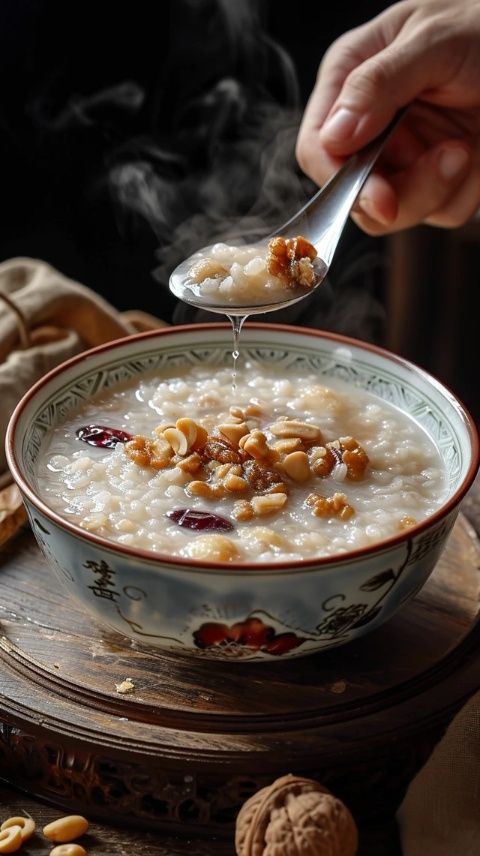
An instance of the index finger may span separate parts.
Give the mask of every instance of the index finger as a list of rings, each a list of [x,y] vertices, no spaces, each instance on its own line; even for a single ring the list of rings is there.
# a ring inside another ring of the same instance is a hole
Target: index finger
[[[388,40],[393,38],[404,17],[404,12],[400,9],[395,16],[390,8],[390,17],[385,21],[385,12],[372,21],[348,32],[335,41],[327,51],[320,65],[316,83],[306,107],[297,139],[296,155],[299,163],[304,172],[320,185],[338,168],[343,160],[331,156],[320,142],[320,129],[338,97],[349,74],[365,61],[385,48]]]

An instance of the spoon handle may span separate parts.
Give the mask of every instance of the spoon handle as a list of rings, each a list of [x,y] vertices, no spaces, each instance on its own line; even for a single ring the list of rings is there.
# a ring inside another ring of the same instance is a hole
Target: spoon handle
[[[299,227],[303,227],[303,233],[315,246],[319,256],[329,267],[351,209],[361,189],[373,167],[386,142],[406,112],[407,108],[402,108],[380,135],[348,159],[345,163],[334,175],[312,198],[277,234],[298,234]]]

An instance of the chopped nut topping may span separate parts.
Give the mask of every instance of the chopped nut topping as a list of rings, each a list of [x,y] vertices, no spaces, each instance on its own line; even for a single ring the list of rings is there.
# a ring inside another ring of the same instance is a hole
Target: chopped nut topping
[[[248,404],[244,414],[248,417],[258,418],[262,416],[263,414],[262,408],[257,404],[253,402]]]
[[[274,471],[261,466],[254,461],[246,461],[243,468],[251,487],[256,491],[264,491],[273,485],[283,481],[280,473]]]
[[[251,428],[245,420],[246,412],[239,408],[230,407],[230,422],[222,422],[210,435],[204,427],[188,417],[179,418],[174,425],[158,426],[155,432],[157,440],[138,435],[124,445],[126,453],[137,465],[157,469],[176,466],[194,478],[186,485],[186,491],[191,495],[210,500],[227,498],[239,493],[246,494],[244,499],[234,502],[230,514],[238,520],[247,520],[280,510],[287,501],[290,483],[303,484],[314,478],[324,478],[330,476],[337,481],[345,479],[357,481],[364,477],[369,461],[367,454],[354,437],[348,436],[319,445],[323,435],[318,425],[285,416],[280,417],[263,431],[255,427]],[[314,516],[327,518],[333,516],[346,520],[355,513],[342,492],[329,497],[311,492],[306,501],[313,507]],[[416,524],[414,519],[405,517],[399,524],[400,529]],[[278,438],[271,446],[268,441],[268,433]]]
[[[232,492],[240,492],[248,489],[249,485],[247,481],[243,478],[232,473],[227,475],[224,481],[224,485],[227,491]]]
[[[310,478],[311,474],[308,458],[306,453],[302,451],[294,451],[286,456],[282,464],[283,469],[288,476],[295,482],[305,482]]]
[[[313,512],[315,516],[322,517],[330,517],[335,516],[345,520],[353,516],[355,512],[352,506],[348,504],[346,495],[342,493],[336,493],[331,497],[327,497],[316,494],[310,494],[307,499],[307,504],[313,506]]]
[[[255,514],[261,516],[279,511],[285,504],[287,500],[287,495],[283,493],[275,493],[273,494],[254,496],[251,501],[251,505]]]
[[[311,243],[301,236],[289,239],[278,236],[270,241],[268,246],[267,265],[268,273],[280,279],[289,287],[300,285],[306,288],[312,288],[316,281],[316,274],[312,262],[317,257],[317,252]]]
[[[337,460],[332,451],[328,446],[326,447],[314,447],[310,450],[311,466],[312,472],[316,475],[322,478],[328,477],[334,469]]]
[[[188,472],[192,474],[198,473],[202,466],[203,462],[201,456],[197,452],[193,452],[192,454],[185,458],[184,458],[177,463],[177,466],[185,472]]]
[[[187,436],[180,430],[176,428],[167,428],[163,433],[163,437],[170,445],[175,453],[182,456],[186,455],[189,445]]]
[[[250,502],[245,500],[235,501],[233,508],[233,516],[239,521],[246,521],[252,519],[255,515],[255,513]]]
[[[273,445],[273,449],[281,455],[287,455],[302,448],[302,440],[298,437],[294,437],[290,438],[287,438],[276,441]]]
[[[246,423],[243,421],[238,423],[226,423],[219,425],[218,431],[219,430],[233,446],[238,446],[240,441],[244,436],[249,434],[249,429]]]
[[[174,452],[172,448],[167,441],[161,438],[155,440],[139,435],[135,435],[132,440],[127,442],[124,447],[127,456],[136,464],[143,467],[151,467],[154,469],[162,469],[170,466],[170,460],[173,456]]]
[[[314,424],[295,420],[286,419],[280,420],[270,426],[270,431],[276,436],[283,439],[290,438],[300,439],[302,441],[312,442],[321,440],[322,436],[320,428]]]
[[[265,434],[257,429],[255,429],[242,437],[239,444],[242,449],[253,458],[257,460],[270,462],[276,459],[277,455],[275,451],[269,447]]]
[[[245,417],[245,415],[244,411],[240,408],[233,406],[232,405],[229,409],[230,414],[233,418],[238,419],[242,421],[244,421]]]
[[[187,486],[188,493],[195,496],[200,496],[209,499],[222,497],[224,494],[222,485],[218,484],[213,485],[208,482],[200,480],[192,480]]]
[[[342,452],[342,458],[343,462],[347,467],[347,480],[357,481],[363,478],[369,462],[369,458],[364,450],[354,438],[350,437],[341,437],[340,441]]]
[[[202,453],[207,460],[215,460],[221,463],[240,463],[244,458],[240,452],[234,449],[232,445],[226,440],[209,436],[203,448]]]
[[[344,437],[337,440],[327,443],[325,447],[315,447],[310,450],[310,463],[313,473],[320,477],[327,477],[332,473],[335,467],[344,464],[346,468],[346,479],[356,481],[363,479],[369,460],[367,454],[357,441],[351,437]]]

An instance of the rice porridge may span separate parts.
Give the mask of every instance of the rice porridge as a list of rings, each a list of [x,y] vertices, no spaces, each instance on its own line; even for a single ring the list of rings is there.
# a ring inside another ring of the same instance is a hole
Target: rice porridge
[[[307,294],[322,280],[325,272],[323,262],[318,259],[315,247],[305,237],[285,238],[277,235],[266,244],[256,244],[237,246],[220,243],[207,247],[191,256],[182,266],[185,270],[183,286],[191,290],[199,300],[211,301],[226,308],[233,305],[257,306],[284,301],[292,297]]]
[[[231,369],[201,366],[176,369],[176,376],[144,377],[93,399],[50,434],[38,457],[36,477],[40,494],[50,508],[89,531],[129,547],[209,562],[263,563],[333,555],[364,547],[400,532],[432,514],[441,505],[446,493],[445,470],[438,450],[416,421],[372,394],[329,378],[327,387],[313,373],[302,377],[248,362],[233,394]]]

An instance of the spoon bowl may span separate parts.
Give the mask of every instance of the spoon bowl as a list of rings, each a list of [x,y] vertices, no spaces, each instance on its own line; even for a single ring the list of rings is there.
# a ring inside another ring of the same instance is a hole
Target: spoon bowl
[[[226,299],[222,301],[218,290],[213,300],[211,295],[202,293],[202,284],[191,281],[188,275],[194,261],[195,255],[182,262],[173,272],[170,278],[169,287],[173,294],[183,301],[198,308],[232,317],[243,317],[248,315],[261,314],[289,306],[302,299],[309,294],[322,283],[328,271],[328,266],[319,258],[315,259],[315,272],[316,278],[314,286],[309,288],[298,285],[285,288],[283,299],[271,299],[268,289],[262,289],[258,294],[259,303],[250,300]],[[263,244],[256,244],[260,252],[266,253],[269,238],[264,240]],[[201,254],[208,253],[209,248],[205,248]]]
[[[308,284],[302,283],[302,279],[283,282],[277,280],[277,287],[271,287],[275,279],[258,278],[256,288],[234,289],[222,285],[230,280],[236,260],[232,257],[229,268],[222,257],[216,260],[223,246],[226,250],[233,249],[220,244],[205,248],[191,256],[178,265],[170,276],[169,287],[173,294],[183,301],[198,308],[234,317],[241,317],[282,309],[295,303],[309,295],[322,284],[329,270],[333,257],[352,207],[386,142],[404,115],[406,108],[398,112],[392,121],[378,137],[346,161],[333,177],[291,218],[262,241],[252,245],[237,246],[239,253],[250,251],[257,262],[267,258],[269,245],[273,238],[279,236],[287,241],[302,237],[315,249],[316,256],[311,262],[311,274]],[[191,273],[199,263],[210,261],[218,271],[209,278],[199,279]],[[214,283],[213,288],[204,286],[205,281]]]

